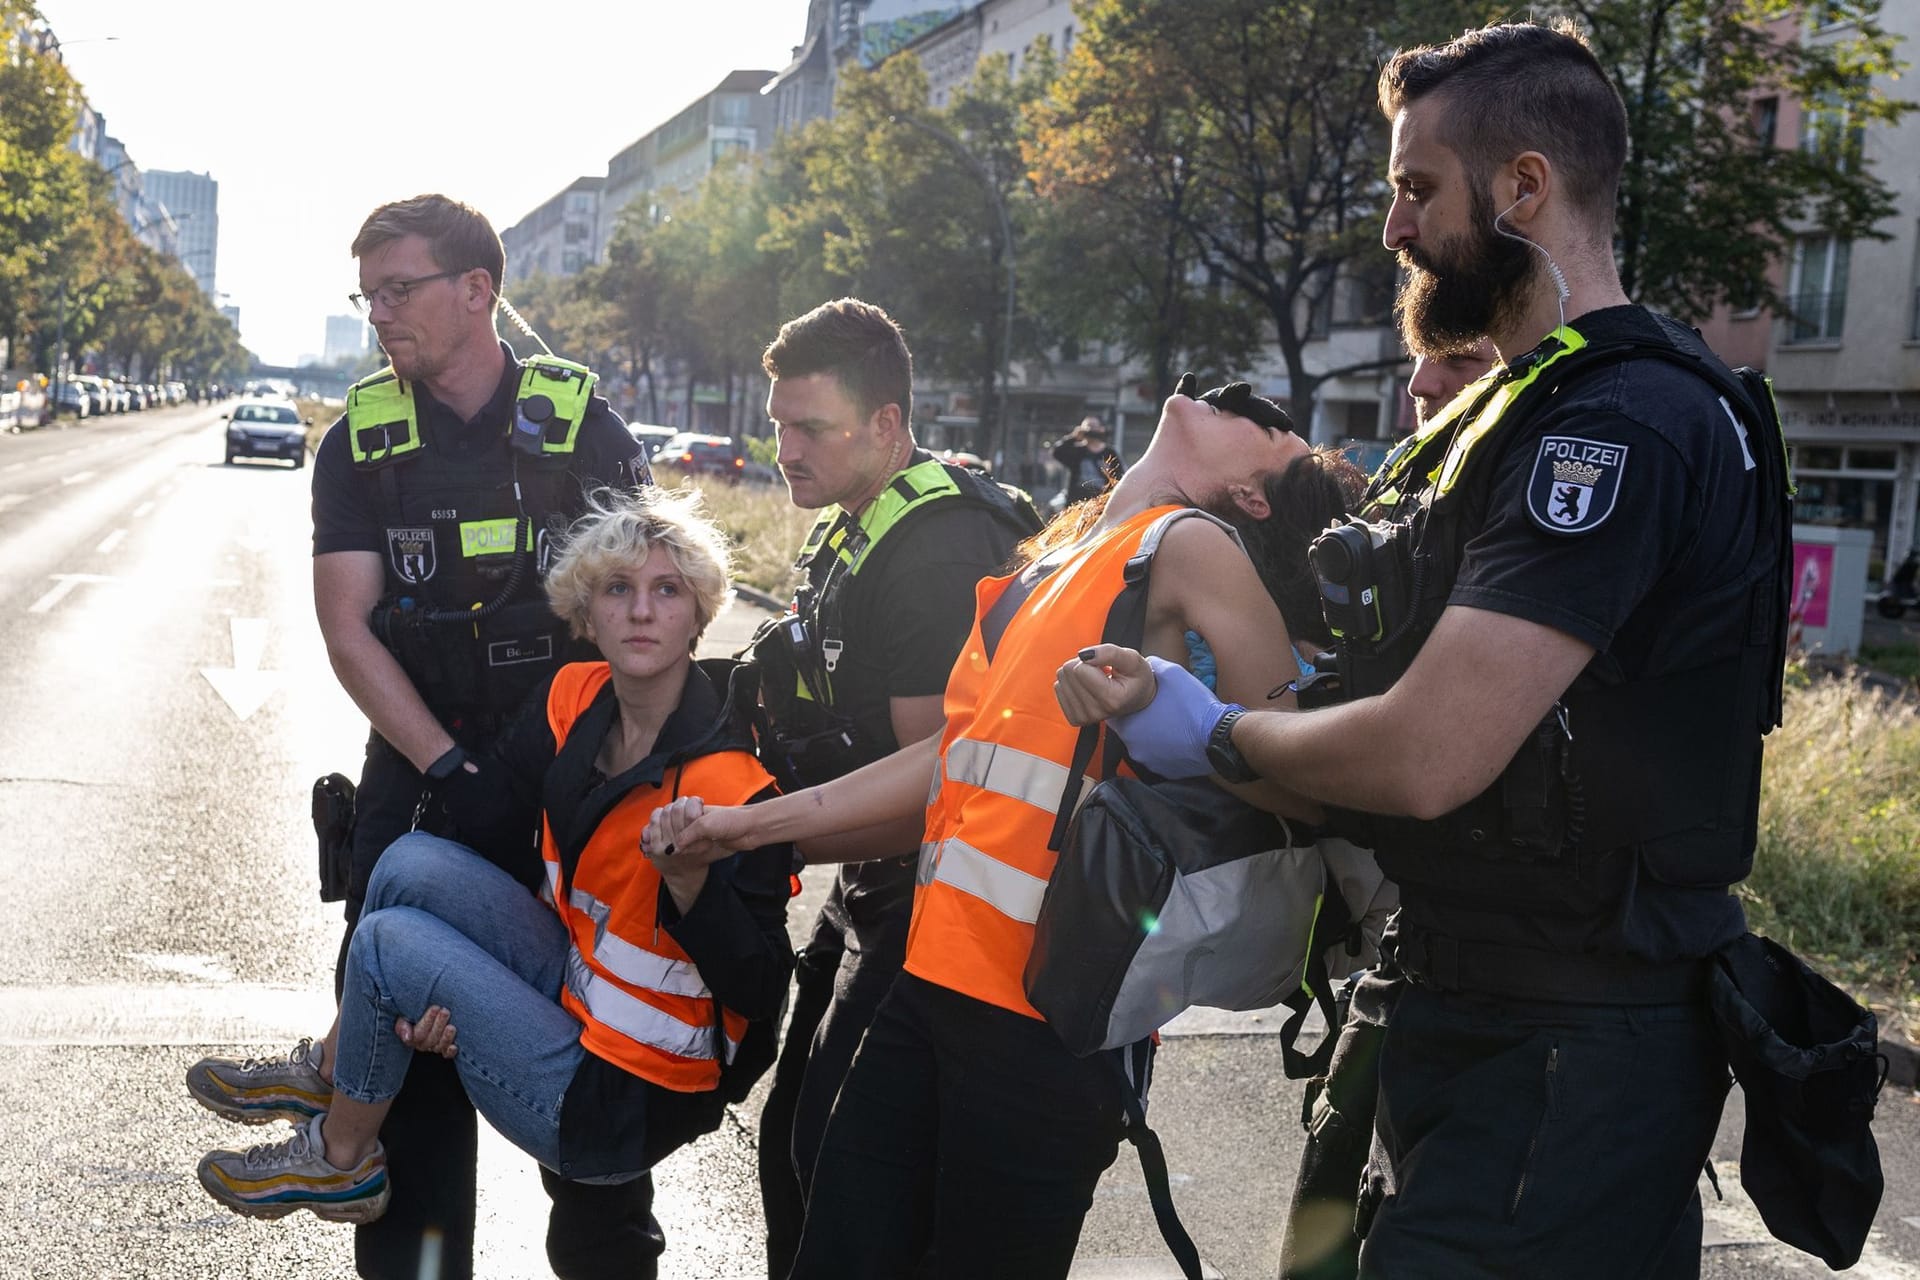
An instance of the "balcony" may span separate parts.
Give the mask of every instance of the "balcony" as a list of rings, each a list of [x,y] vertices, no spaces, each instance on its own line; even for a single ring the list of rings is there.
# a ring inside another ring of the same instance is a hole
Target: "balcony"
[[[1790,344],[1835,343],[1842,337],[1847,294],[1841,290],[1821,293],[1802,293],[1789,298],[1789,313],[1785,319],[1785,343]]]

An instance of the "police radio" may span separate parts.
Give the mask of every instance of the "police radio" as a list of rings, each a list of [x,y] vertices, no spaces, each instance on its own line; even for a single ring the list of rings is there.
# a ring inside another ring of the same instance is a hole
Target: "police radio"
[[[535,393],[516,402],[510,437],[511,448],[516,452],[534,458],[543,457],[546,426],[553,418],[556,406],[550,397]]]
[[[1335,642],[1341,699],[1353,699],[1383,693],[1404,671],[1420,638],[1412,634],[1419,594],[1410,527],[1402,522],[1369,522],[1355,517],[1330,527],[1311,543],[1307,557],[1319,588],[1324,618]]]

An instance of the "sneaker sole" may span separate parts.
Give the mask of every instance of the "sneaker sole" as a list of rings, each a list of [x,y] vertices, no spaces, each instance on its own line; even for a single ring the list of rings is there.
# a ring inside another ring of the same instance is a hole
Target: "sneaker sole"
[[[231,1122],[249,1126],[260,1126],[282,1119],[302,1124],[324,1110],[329,1099],[317,1099],[301,1091],[279,1090],[250,1098],[245,1093],[231,1093],[217,1078],[190,1068],[186,1077],[186,1087],[191,1097],[206,1109]]]
[[[211,1165],[204,1160],[197,1170],[197,1177],[204,1190],[222,1206],[241,1216],[263,1220],[276,1220],[305,1209],[322,1220],[362,1225],[378,1220],[386,1212],[390,1199],[390,1185],[383,1179],[379,1190],[373,1195],[340,1202],[304,1200],[288,1201],[255,1201],[237,1197],[216,1178]]]

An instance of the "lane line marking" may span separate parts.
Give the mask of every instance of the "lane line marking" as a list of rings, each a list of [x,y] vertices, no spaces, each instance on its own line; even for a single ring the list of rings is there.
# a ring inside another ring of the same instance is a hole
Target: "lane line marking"
[[[153,509],[154,504],[151,500],[140,504],[131,514],[131,518],[136,519],[142,518],[146,515]]]
[[[30,495],[14,493],[10,494],[0,495],[0,511],[8,510],[27,501]]]
[[[56,584],[45,593],[28,608],[29,613],[45,613],[51,610],[80,583],[102,583],[115,581],[112,577],[90,574],[50,574]]]
[[[63,478],[60,483],[63,487],[82,483],[95,477],[98,473],[92,470],[84,470]]]
[[[0,472],[11,472],[22,469],[28,464],[23,460],[14,462],[0,468]]]
[[[126,538],[127,530],[123,528],[118,528],[109,533],[96,548],[96,553],[103,555],[109,554]]]

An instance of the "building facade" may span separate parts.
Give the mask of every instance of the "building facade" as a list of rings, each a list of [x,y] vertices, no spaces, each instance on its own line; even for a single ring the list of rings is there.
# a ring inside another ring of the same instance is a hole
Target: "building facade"
[[[601,194],[606,180],[600,176],[582,176],[539,206],[519,222],[500,233],[506,255],[505,286],[536,275],[572,276],[594,261],[600,216]]]
[[[767,148],[775,133],[773,100],[761,91],[776,77],[774,71],[738,70],[729,73],[716,87],[609,159],[594,260],[602,259],[622,213],[639,204],[649,219],[656,219],[665,203],[694,191],[711,171]]]
[[[330,365],[349,365],[357,363],[369,348],[369,327],[362,317],[355,315],[325,317],[325,339],[321,362]]]
[[[210,174],[179,171],[148,171],[143,176],[144,193],[164,209],[177,233],[178,259],[210,299],[215,299],[219,224],[218,207],[218,183]]]
[[[1702,332],[1728,362],[1763,368],[1772,378],[1799,488],[1794,514],[1798,523],[1869,529],[1873,537],[1868,573],[1876,579],[1914,546],[1920,495],[1920,113],[1910,113],[1895,125],[1869,125],[1856,134],[1859,160],[1892,189],[1897,211],[1879,227],[1887,239],[1846,241],[1813,224],[1801,226],[1789,252],[1776,269],[1772,283],[1789,304],[1786,316],[1759,309],[1717,316]],[[1789,99],[1760,97],[1754,104],[1756,126],[1787,148],[1828,145],[1849,126]],[[1880,14],[1884,26],[1912,48],[1920,43],[1920,5],[1887,5]],[[1844,38],[1850,27],[1815,28],[1798,36],[1814,42]],[[1902,86],[1885,79],[1875,86],[1897,97]]]

